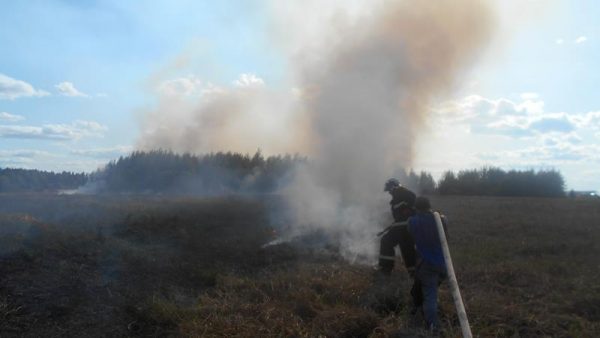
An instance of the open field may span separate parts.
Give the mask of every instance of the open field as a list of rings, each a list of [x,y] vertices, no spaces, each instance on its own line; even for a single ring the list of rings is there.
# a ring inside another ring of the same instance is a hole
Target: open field
[[[306,248],[295,242],[260,248],[275,237],[269,219],[270,209],[278,205],[277,196],[258,198],[240,197],[219,198],[103,196],[59,196],[47,194],[7,195],[0,195],[0,336],[50,337],[55,336],[117,336],[366,337],[413,336],[419,334],[418,323],[408,312],[410,281],[402,270],[396,270],[388,282],[375,280],[369,266],[348,264],[336,254],[334,245]],[[600,201],[592,200],[526,198],[432,197],[433,206],[448,216],[452,254],[474,334],[483,337],[596,337],[600,331]],[[442,317],[447,337],[459,336],[459,328],[447,287],[443,284],[441,298]]]

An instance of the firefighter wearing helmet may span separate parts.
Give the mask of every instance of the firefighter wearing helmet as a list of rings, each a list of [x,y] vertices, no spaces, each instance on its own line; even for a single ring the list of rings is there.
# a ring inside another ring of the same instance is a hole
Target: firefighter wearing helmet
[[[414,273],[416,262],[416,254],[413,239],[408,231],[407,222],[408,218],[415,214],[414,206],[416,195],[411,191],[401,185],[397,179],[391,178],[385,184],[384,191],[389,193],[393,197],[390,202],[391,210],[395,223],[387,229],[381,238],[380,244],[379,271],[385,275],[390,275],[394,267],[395,255],[394,247],[399,245],[402,257],[406,268],[411,275]]]

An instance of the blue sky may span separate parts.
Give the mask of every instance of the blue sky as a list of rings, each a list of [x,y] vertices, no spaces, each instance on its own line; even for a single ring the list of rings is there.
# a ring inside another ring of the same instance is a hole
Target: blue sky
[[[5,1],[0,4],[0,167],[19,167],[57,170],[90,171],[134,148],[139,132],[139,111],[157,103],[153,91],[160,79],[186,77],[216,84],[230,84],[244,74],[254,74],[271,87],[284,86],[286,58],[269,34],[268,4],[259,0],[237,1]],[[569,188],[600,190],[600,101],[597,96],[600,85],[600,4],[596,1],[496,1],[499,15],[497,36],[464,80],[464,85],[431,110],[438,120],[421,142],[416,167],[439,174],[444,170],[493,165],[509,168],[558,168],[565,174]]]

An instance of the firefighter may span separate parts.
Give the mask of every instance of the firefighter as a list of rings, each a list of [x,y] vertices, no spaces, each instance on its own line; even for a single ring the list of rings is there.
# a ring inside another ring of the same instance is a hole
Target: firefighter
[[[383,274],[389,276],[394,267],[395,257],[394,247],[399,245],[403,261],[408,272],[412,276],[415,268],[416,258],[414,243],[407,229],[407,219],[415,214],[414,205],[416,195],[411,191],[401,185],[397,179],[391,178],[385,184],[384,191],[389,193],[392,197],[390,204],[392,213],[395,223],[385,230],[380,242],[379,271]]]
[[[408,223],[408,230],[414,241],[418,258],[417,267],[414,276],[414,282],[411,292],[414,307],[412,312],[415,314],[421,309],[427,325],[429,329],[435,331],[439,330],[439,321],[437,311],[437,300],[438,288],[442,281],[446,279],[447,275],[445,262],[443,252],[437,227],[429,200],[424,197],[418,197],[415,202],[416,211],[416,215],[409,218]],[[445,216],[441,216],[442,224],[446,234],[447,229]]]

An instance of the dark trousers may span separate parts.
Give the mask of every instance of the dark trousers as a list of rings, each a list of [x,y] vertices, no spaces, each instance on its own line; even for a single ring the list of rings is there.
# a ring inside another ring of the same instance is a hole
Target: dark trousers
[[[400,247],[402,258],[406,268],[409,269],[414,268],[416,263],[416,255],[414,243],[406,225],[398,225],[392,227],[389,231],[382,236],[380,243],[380,251],[379,266],[382,272],[390,274],[394,267],[395,255],[394,246],[399,245]]]
[[[422,306],[423,312],[428,328],[435,328],[439,327],[439,321],[437,312],[438,288],[442,281],[447,277],[445,267],[436,266],[423,261],[422,261],[416,269],[415,277],[413,286],[411,290],[411,294],[415,308]]]
[[[412,298],[413,304],[415,311],[423,305],[423,294],[421,282],[416,277],[413,282],[413,285],[410,292]]]

